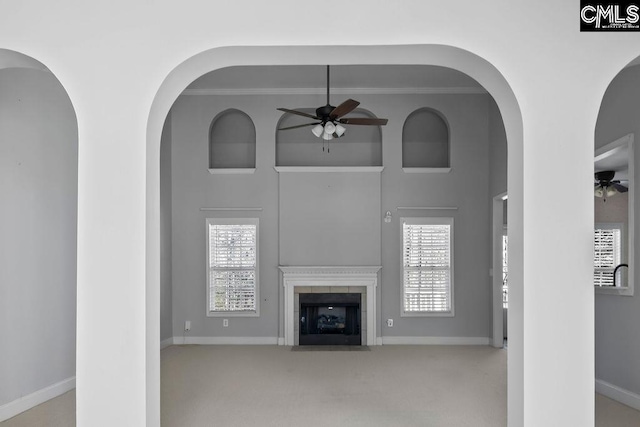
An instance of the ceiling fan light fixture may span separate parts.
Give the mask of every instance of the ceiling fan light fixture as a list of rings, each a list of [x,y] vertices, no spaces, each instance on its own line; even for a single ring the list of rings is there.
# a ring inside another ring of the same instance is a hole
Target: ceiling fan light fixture
[[[334,138],[332,134],[325,132],[322,135],[322,139],[326,140],[328,141],[333,139]]]
[[[324,132],[324,128],[322,124],[318,124],[312,128],[312,132],[315,136],[319,138],[322,137],[322,136]]]
[[[616,188],[612,186],[608,186],[607,188],[606,186],[606,195],[607,197],[611,197],[617,194],[618,192]]]
[[[324,127],[324,131],[325,133],[333,135],[336,130],[336,127],[334,123],[330,121],[328,121],[325,125]]]
[[[594,191],[594,195],[597,197],[603,197],[604,195],[604,191],[602,187],[603,186],[597,186]]]
[[[335,133],[337,137],[340,137],[345,133],[346,129],[345,127],[339,124],[338,123],[335,127]]]

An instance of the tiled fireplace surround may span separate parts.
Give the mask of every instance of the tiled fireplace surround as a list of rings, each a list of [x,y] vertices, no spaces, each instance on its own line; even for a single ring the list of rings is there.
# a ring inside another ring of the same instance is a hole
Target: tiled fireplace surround
[[[299,316],[299,293],[361,293],[361,325],[362,345],[376,345],[376,294],[379,266],[356,266],[352,267],[336,266],[280,266],[283,276],[284,298],[284,345],[297,346],[299,335],[299,325],[297,320]]]

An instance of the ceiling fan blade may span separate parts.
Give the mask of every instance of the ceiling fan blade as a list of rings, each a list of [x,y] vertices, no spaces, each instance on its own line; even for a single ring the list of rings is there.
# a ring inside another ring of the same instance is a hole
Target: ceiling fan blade
[[[320,123],[319,122],[315,122],[313,123],[309,123],[293,126],[291,126],[283,128],[279,128],[278,130],[287,130],[299,128],[316,125]]]
[[[347,114],[355,109],[355,108],[361,103],[352,99],[348,99],[333,109],[330,114],[330,119],[336,119],[341,117]]]
[[[288,113],[305,117],[310,118],[317,120],[321,120],[321,119],[313,115],[296,110],[294,110],[283,108],[278,108],[276,109],[287,113]]]
[[[611,182],[611,186],[616,189],[619,193],[623,193],[628,191],[628,188],[618,183],[614,183],[616,182],[612,183]]]
[[[342,118],[338,120],[340,123],[354,125],[386,125],[389,119],[377,118]]]

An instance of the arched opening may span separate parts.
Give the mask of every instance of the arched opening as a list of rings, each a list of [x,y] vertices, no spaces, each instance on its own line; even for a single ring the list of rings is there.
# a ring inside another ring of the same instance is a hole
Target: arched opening
[[[445,118],[438,111],[428,108],[421,108],[412,112],[405,121],[402,134],[402,164],[403,168],[446,168],[450,167],[449,139],[449,128]]]
[[[4,320],[0,324],[0,334],[3,338],[3,355],[0,359],[0,422],[56,396],[66,393],[75,388],[76,354],[76,246],[78,183],[78,128],[74,108],[65,89],[55,75],[41,63],[21,53],[0,49],[0,205],[0,232],[2,239],[0,254],[0,311]],[[71,392],[64,397],[65,404],[72,407],[75,395]],[[73,410],[63,422],[74,423]]]
[[[595,128],[594,163],[595,182],[594,213],[595,243],[594,275],[595,295],[595,365],[596,391],[600,394],[640,410],[640,333],[634,326],[640,321],[640,299],[636,296],[639,290],[634,286],[640,253],[637,248],[639,227],[634,219],[638,217],[638,169],[640,158],[637,142],[640,135],[637,100],[640,95],[640,57],[630,63],[614,77],[603,96]],[[604,177],[607,171],[611,171],[611,177]],[[608,178],[609,185],[602,180]]]
[[[212,120],[209,135],[209,169],[248,169],[255,168],[256,164],[255,154],[256,146],[256,136],[255,127],[250,117],[245,113],[237,109],[231,108],[220,113]]]
[[[493,97],[504,122],[505,132],[509,145],[509,204],[511,225],[510,234],[510,244],[515,253],[510,259],[510,272],[514,283],[522,283],[522,125],[518,105],[509,87],[500,74],[489,64],[468,52],[444,46],[415,46],[395,51],[393,47],[379,47],[358,48],[359,62],[364,65],[379,63],[381,55],[389,55],[389,62],[396,65],[409,64],[444,66],[461,71],[476,79]],[[149,366],[148,391],[157,393],[159,382],[158,374],[152,374],[158,368],[159,358],[151,354],[158,346],[158,332],[157,328],[158,306],[156,298],[159,292],[159,244],[158,240],[159,218],[159,145],[162,126],[173,102],[189,83],[209,71],[227,66],[224,59],[226,49],[217,49],[198,55],[198,61],[187,61],[171,73],[158,94],[152,108],[148,129],[148,195],[150,202],[148,216],[149,236],[156,236],[149,240],[148,253],[148,326],[147,340],[150,357]],[[510,373],[510,411],[514,411],[515,416],[522,412],[522,340],[518,341],[518,330],[522,328],[522,290],[516,287],[511,296],[511,327],[514,339],[510,345],[509,369]],[[238,48],[236,53],[244,55],[246,62],[252,65],[271,65],[314,64],[316,55],[324,48]],[[335,64],[350,64],[350,56],[354,51],[352,47],[331,48]],[[151,415],[158,411],[150,404]],[[278,327],[279,336],[282,327],[281,323]]]

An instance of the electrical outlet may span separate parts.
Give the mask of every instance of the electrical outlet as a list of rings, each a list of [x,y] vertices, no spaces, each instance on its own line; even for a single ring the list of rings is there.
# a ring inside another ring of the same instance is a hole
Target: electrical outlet
[[[389,327],[393,327],[393,321],[394,323],[393,319],[387,319],[387,326]]]
[[[184,330],[186,331],[190,331],[191,327],[191,321],[187,321],[189,320],[185,321],[185,323]]]
[[[228,327],[229,325],[229,320],[227,319],[223,319],[223,327]]]

